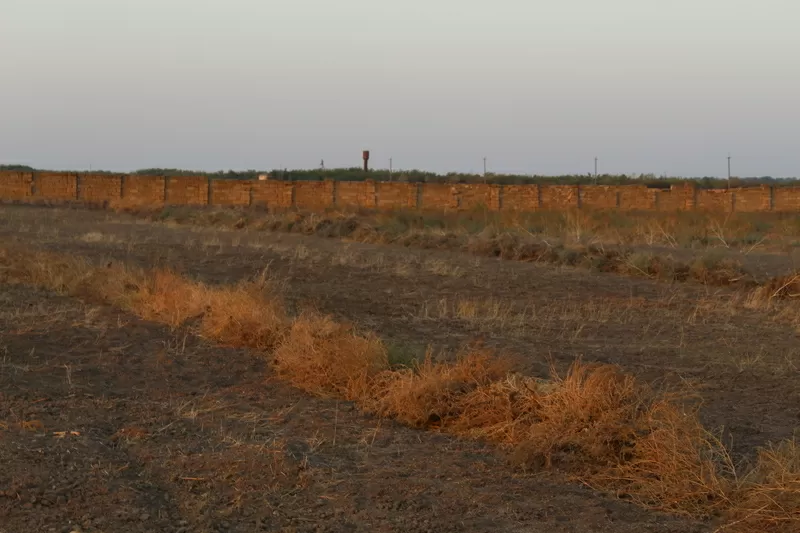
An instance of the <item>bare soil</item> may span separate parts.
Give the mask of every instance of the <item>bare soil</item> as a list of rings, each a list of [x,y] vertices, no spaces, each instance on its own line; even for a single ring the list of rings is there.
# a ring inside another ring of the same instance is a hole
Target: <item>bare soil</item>
[[[330,531],[700,531],[707,527],[648,513],[553,477],[528,477],[509,465],[497,450],[435,434],[414,431],[357,414],[348,405],[308,398],[271,379],[267,363],[242,352],[211,347],[183,332],[172,332],[112,311],[13,288],[3,300],[2,346],[6,346],[0,417],[10,428],[1,432],[0,489],[11,495],[0,502],[10,525],[41,516],[41,531],[66,529],[71,519],[89,531],[251,531],[255,530]],[[541,374],[552,364],[562,369],[576,358],[617,364],[656,384],[692,383],[703,400],[703,422],[722,431],[738,458],[751,457],[757,446],[792,436],[800,423],[800,338],[796,324],[771,312],[744,308],[740,293],[688,283],[671,284],[575,269],[474,257],[460,253],[351,243],[297,235],[162,225],[99,211],[0,207],[0,237],[47,249],[87,256],[97,261],[124,261],[146,266],[167,266],[209,283],[232,283],[267,271],[285,283],[285,296],[294,311],[310,305],[377,332],[391,343],[398,358],[419,357],[427,345],[453,350],[474,339],[518,355],[521,370]],[[19,423],[39,419],[45,427],[22,428]],[[72,430],[81,434],[57,439],[51,432]],[[50,481],[54,471],[70,473],[63,481]],[[72,499],[52,497],[65,486]],[[112,508],[132,511],[117,519]]]
[[[17,287],[3,287],[0,293],[0,348],[3,354],[0,375],[0,531],[84,532],[419,531],[631,531],[683,532],[705,530],[704,526],[648,512],[553,477],[521,476],[492,448],[429,432],[421,432],[358,414],[347,404],[310,398],[273,379],[266,361],[244,352],[210,345],[182,330],[172,331],[107,308]]]

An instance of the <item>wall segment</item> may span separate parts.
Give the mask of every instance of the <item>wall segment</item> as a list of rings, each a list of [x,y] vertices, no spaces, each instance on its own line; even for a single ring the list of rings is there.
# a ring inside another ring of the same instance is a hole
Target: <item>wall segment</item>
[[[201,176],[181,176],[177,177],[41,172],[20,172],[2,171],[0,175],[0,200],[27,203],[56,203],[75,202],[116,207],[149,207],[166,205],[295,208],[305,210],[346,209],[406,209],[443,211],[484,209],[510,211],[581,209],[657,210],[662,211],[693,210],[725,213],[779,211],[800,213],[800,188],[763,186],[737,189],[699,189],[690,184],[673,186],[669,189],[657,189],[639,185],[604,186],[600,185],[505,185],[448,183],[360,182],[326,181],[219,180]]]

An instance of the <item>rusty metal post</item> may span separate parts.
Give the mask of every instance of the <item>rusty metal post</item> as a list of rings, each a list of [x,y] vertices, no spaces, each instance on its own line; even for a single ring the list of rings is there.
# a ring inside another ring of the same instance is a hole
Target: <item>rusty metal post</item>
[[[368,150],[364,150],[362,154],[363,159],[364,171],[367,172],[369,171],[369,159],[370,153]]]

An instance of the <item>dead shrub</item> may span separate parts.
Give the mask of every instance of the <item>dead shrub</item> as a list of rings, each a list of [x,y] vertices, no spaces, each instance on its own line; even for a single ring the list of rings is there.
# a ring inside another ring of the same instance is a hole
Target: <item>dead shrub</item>
[[[200,330],[203,335],[225,345],[263,350],[270,350],[278,345],[286,332],[289,322],[285,314],[282,302],[273,294],[265,294],[263,287],[255,283],[245,283],[229,289],[202,288],[206,293],[203,299],[206,307],[202,319]]]
[[[233,287],[211,288],[203,284],[188,280],[173,272],[165,270],[146,272],[113,263],[102,266],[93,265],[83,259],[44,252],[3,249],[0,261],[7,266],[3,271],[3,280],[27,283],[87,299],[96,299],[131,311],[143,318],[176,327],[195,319],[199,334],[223,344],[269,350],[276,345],[284,333],[288,323],[280,299],[269,291],[266,281],[246,283]]]
[[[356,401],[368,398],[373,378],[379,373],[389,369],[387,349],[375,335],[359,335],[350,327],[337,323],[330,317],[308,312],[298,317],[292,325],[287,335],[274,354],[274,366],[278,374],[300,389],[313,394]]]
[[[189,282],[173,272],[165,270],[159,270],[152,272],[131,289],[128,307],[143,318],[176,327],[182,324],[191,318],[200,317],[206,306],[206,296],[204,288],[198,284]]]
[[[794,533],[800,530],[800,447],[796,440],[788,440],[773,446],[760,450],[755,466],[743,480],[735,496],[735,502],[728,514],[729,526],[720,528],[720,531],[739,533],[764,532],[773,533]]]
[[[644,388],[637,384],[633,377],[621,373],[614,367],[603,365],[586,365],[576,361],[563,378],[554,373],[550,390],[536,398],[536,421],[525,438],[526,446],[542,454],[549,465],[554,453],[567,450],[582,458],[587,463],[604,465],[614,463],[623,453],[634,437],[635,429],[632,424],[641,405],[646,401]]]
[[[592,486],[624,494],[645,506],[680,513],[705,516],[712,508],[725,504],[726,485],[719,471],[726,466],[724,448],[704,430],[694,412],[684,414],[682,407],[684,396],[666,398],[610,365],[586,365],[577,361],[563,378],[555,375],[547,388],[538,394],[517,395],[526,404],[513,409],[531,423],[526,433],[518,431],[515,460],[530,468],[557,466],[572,473]]]
[[[776,300],[789,300],[800,299],[800,273],[795,273],[790,275],[773,278],[756,288],[751,295],[750,302],[754,304],[767,305]]]
[[[747,275],[739,261],[730,258],[726,258],[716,254],[706,254],[697,258],[694,262],[689,265],[689,273],[690,277],[702,283],[709,285],[728,285],[744,279]]]
[[[407,424],[417,427],[447,427],[452,423],[454,427],[459,427],[458,419],[462,414],[464,397],[478,388],[487,386],[494,382],[502,379],[507,375],[511,361],[496,357],[486,350],[474,350],[462,354],[453,362],[434,362],[429,351],[422,363],[411,369],[402,369],[382,374],[373,387],[375,398],[369,409],[385,416],[390,416]]]
[[[478,385],[460,400],[460,417],[451,424],[454,432],[466,435],[472,438],[486,439],[503,444],[512,445],[518,444],[526,439],[533,424],[538,422],[539,399],[551,385],[547,381],[517,374],[510,373],[499,379]]]
[[[588,484],[607,489],[612,489],[641,505],[673,513],[706,518],[729,506],[730,475],[733,471],[732,463],[722,443],[701,426],[696,411],[684,412],[680,401],[656,397],[648,406],[640,411],[631,425],[635,430],[617,464],[610,464],[608,469],[591,473],[587,478]]]

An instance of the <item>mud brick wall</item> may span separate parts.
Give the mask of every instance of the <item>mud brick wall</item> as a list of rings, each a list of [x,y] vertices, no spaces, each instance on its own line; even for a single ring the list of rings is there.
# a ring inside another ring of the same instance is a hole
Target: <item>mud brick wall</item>
[[[449,210],[458,208],[458,195],[457,188],[452,184],[446,184],[430,183],[423,185],[420,197],[420,204],[418,207],[425,210]]]
[[[372,181],[365,181],[361,182],[335,182],[334,203],[337,208],[373,208],[377,207],[377,192],[376,183]]]
[[[758,188],[737,189],[734,193],[734,211],[741,212],[753,212],[768,211],[772,209],[772,195],[770,186],[765,186]]]
[[[796,212],[800,211],[800,187],[787,187],[785,188],[776,188],[773,190],[774,196],[773,195],[774,210],[779,211],[791,211]]]
[[[169,205],[207,205],[209,198],[209,179],[205,177],[180,176],[167,178],[166,197],[166,203]]]
[[[530,211],[535,211],[540,209],[540,185],[510,185],[502,187],[502,195],[501,210]]]
[[[417,207],[418,193],[417,185],[409,183],[387,183],[384,182],[375,184],[376,192],[377,207],[381,209],[413,209]]]
[[[726,190],[697,190],[696,209],[702,211],[706,211],[729,212],[733,210],[733,196],[731,192]]]
[[[276,181],[261,181],[253,182],[251,194],[253,206],[273,208],[288,208],[292,207],[294,199],[294,188],[292,182]]]
[[[117,205],[122,195],[122,176],[116,176],[81,174],[78,180],[78,200],[94,204]]]
[[[686,210],[694,210],[697,196],[697,189],[692,186],[673,186],[668,190],[659,190],[656,196],[655,205],[656,203],[656,209],[665,211]]]
[[[259,206],[273,208],[297,208],[309,210],[336,208],[455,210],[481,209],[519,211],[582,209],[658,210],[664,211],[685,210],[728,212],[750,212],[773,211],[800,212],[800,187],[773,187],[765,186],[728,190],[702,190],[691,184],[672,186],[669,190],[648,188],[640,185],[618,186],[579,185],[505,185],[438,183],[377,183],[369,180],[361,182],[212,180],[201,176],[176,177],[38,172],[31,173],[0,171],[0,200],[43,202],[79,201],[110,206],[147,207],[169,205]]]
[[[334,202],[334,186],[332,181],[301,181],[294,183],[294,205],[300,209],[315,210],[323,210],[332,207]]]
[[[540,185],[540,204],[542,209],[549,210],[558,210],[562,209],[575,208],[579,207],[579,186],[565,185],[561,186],[557,185]]]
[[[40,200],[55,201],[57,202],[62,201],[77,200],[77,174],[63,173],[36,173],[34,176],[34,197]]]
[[[681,194],[673,190],[657,190],[655,194],[655,209],[662,211],[670,211],[683,210],[685,206],[685,197]]]
[[[147,176],[129,175],[123,177],[122,192],[122,197],[119,204],[123,206],[136,207],[161,206],[165,203],[166,183],[166,178],[158,176]]]
[[[230,206],[249,206],[251,202],[251,187],[254,182],[242,180],[211,180],[211,200],[212,205]]]
[[[501,198],[501,186],[497,185],[479,184],[457,184],[455,187],[456,201],[457,205],[460,210],[472,210],[481,208],[492,210],[499,210]]]
[[[32,198],[33,184],[33,173],[11,172],[0,173],[0,199],[7,200],[25,200]]]
[[[589,185],[580,187],[581,207],[606,209],[617,208],[620,199],[619,192],[620,187],[612,186]]]
[[[619,203],[620,206],[625,206],[625,209],[634,210],[654,210],[656,207],[656,191],[645,186],[640,186],[633,185],[629,186],[620,186],[616,188],[620,198]]]

